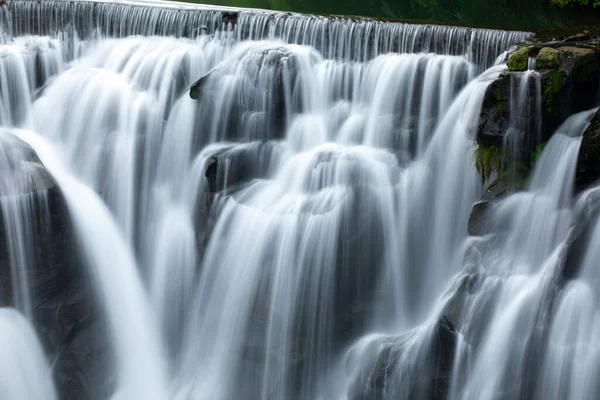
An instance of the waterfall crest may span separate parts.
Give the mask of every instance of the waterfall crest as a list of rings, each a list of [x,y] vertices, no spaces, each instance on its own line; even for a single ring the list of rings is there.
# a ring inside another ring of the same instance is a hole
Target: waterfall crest
[[[12,36],[35,35],[46,35],[62,31],[76,31],[82,40],[98,34],[105,36],[120,37],[136,35],[152,36],[156,35],[194,38],[201,35],[225,36],[237,41],[246,40],[281,39],[285,42],[312,46],[328,58],[352,59],[363,61],[391,52],[405,53],[430,52],[447,55],[465,55],[467,60],[482,68],[489,68],[504,50],[528,36],[526,32],[519,32],[431,25],[419,25],[337,17],[333,18],[288,13],[188,5],[183,3],[150,2],[151,7],[135,2],[68,1],[58,0],[35,2],[24,0],[15,0],[0,8],[6,31]]]

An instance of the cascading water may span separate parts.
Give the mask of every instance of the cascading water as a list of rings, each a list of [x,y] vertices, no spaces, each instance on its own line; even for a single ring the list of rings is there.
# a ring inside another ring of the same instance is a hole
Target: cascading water
[[[522,73],[521,76],[515,77],[511,76],[511,88],[510,119],[506,134],[504,137],[505,160],[514,175],[518,174],[517,168],[518,163],[528,162],[531,160],[523,160],[527,156],[525,149],[534,148],[541,143],[541,120],[542,94],[540,76],[533,68],[529,68],[528,71]],[[529,61],[529,67],[533,63]],[[532,65],[535,66],[535,60]],[[526,134],[531,131],[530,135]]]
[[[508,398],[549,398],[557,394],[547,386],[560,376],[543,376],[539,371],[540,361],[547,353],[543,345],[555,346],[554,341],[540,328],[552,323],[555,310],[552,303],[565,295],[560,292],[560,277],[564,262],[563,249],[577,211],[571,196],[575,165],[582,132],[596,110],[572,116],[560,127],[547,146],[534,172],[528,191],[509,197],[492,210],[492,234],[473,246],[473,254],[478,253],[468,271],[474,277],[473,300],[467,300],[463,306],[469,311],[461,313],[466,325],[474,328],[463,330],[464,352],[459,358],[454,384],[454,398],[477,399]],[[490,313],[490,323],[483,329],[472,322],[483,318],[482,313]],[[556,398],[587,398],[560,395]],[[495,241],[493,246],[488,245],[489,241]]]
[[[0,337],[9,347],[22,334],[28,344],[10,347],[10,357],[22,357],[19,370],[0,362],[0,397],[15,390],[14,382],[32,381],[30,398],[41,398],[142,399],[305,399],[554,398],[590,398],[598,360],[595,344],[595,253],[591,245],[562,292],[555,281],[573,224],[593,193],[587,193],[576,202],[570,194],[580,137],[593,112],[572,116],[547,146],[527,190],[499,202],[491,209],[491,233],[481,238],[468,237],[467,225],[472,205],[481,196],[481,182],[472,164],[477,122],[487,87],[506,67],[492,64],[505,49],[524,38],[526,33],[342,19],[177,4],[49,1],[13,1],[0,5],[0,146],[0,168],[16,177],[0,180],[2,213],[10,261],[11,303],[29,319],[28,324],[12,310],[0,309],[0,323],[19,333]],[[13,150],[30,148],[36,151],[41,169],[52,175],[68,208],[78,254],[106,332],[108,368],[85,368],[86,379],[103,382],[76,395],[63,395],[70,382],[52,370],[59,394],[55,394],[48,367],[29,325],[38,326],[28,269],[37,261],[31,186],[42,200],[48,188],[28,168],[30,155]],[[528,94],[538,72],[527,71],[517,93],[520,100]],[[525,119],[516,108],[514,132]],[[569,313],[576,306],[587,315],[577,319]]]

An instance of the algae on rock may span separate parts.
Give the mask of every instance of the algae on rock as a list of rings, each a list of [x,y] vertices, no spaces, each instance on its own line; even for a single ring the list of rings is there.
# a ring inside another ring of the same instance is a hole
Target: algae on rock
[[[526,71],[528,66],[528,62],[530,47],[525,47],[518,50],[512,54],[509,58],[507,62],[508,71],[515,72]]]
[[[497,146],[490,146],[478,145],[473,154],[473,158],[474,166],[484,182],[490,178],[494,173],[499,174],[501,170],[502,162],[502,152]]]

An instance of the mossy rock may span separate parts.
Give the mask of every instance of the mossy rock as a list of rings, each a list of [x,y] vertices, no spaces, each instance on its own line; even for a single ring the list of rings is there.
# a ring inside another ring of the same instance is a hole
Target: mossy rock
[[[536,61],[536,69],[555,69],[559,67],[564,56],[562,52],[556,49],[548,47],[544,47],[539,51]]]
[[[546,115],[556,115],[560,111],[560,107],[556,107],[557,99],[559,93],[563,87],[563,75],[561,71],[554,70],[552,71],[547,71],[547,73],[543,75],[542,81],[543,83],[543,99]]]
[[[481,177],[483,182],[484,181],[488,180],[494,173],[499,174],[502,166],[502,152],[498,147],[494,146],[479,145],[473,153],[473,163],[475,168]]]
[[[526,71],[528,66],[528,62],[530,47],[525,47],[518,50],[510,56],[507,62],[508,71],[515,72],[522,71]]]

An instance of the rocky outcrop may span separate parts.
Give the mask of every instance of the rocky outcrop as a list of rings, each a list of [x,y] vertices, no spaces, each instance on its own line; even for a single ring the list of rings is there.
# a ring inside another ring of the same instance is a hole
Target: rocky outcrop
[[[88,399],[90,393],[101,393],[108,369],[102,330],[90,288],[77,253],[76,243],[67,207],[59,187],[29,146],[6,132],[2,132],[0,152],[0,166],[2,177],[0,184],[0,306],[16,306],[15,301],[16,288],[12,286],[11,257],[15,256],[11,249],[11,234],[14,241],[14,232],[10,232],[9,218],[18,218],[30,245],[29,249],[23,249],[30,255],[26,275],[28,279],[34,324],[41,342],[50,361],[60,399]]]
[[[504,72],[487,88],[478,129],[477,140],[479,144],[501,146],[504,138],[515,115],[511,115],[511,107],[518,104],[518,86],[530,63],[535,65],[535,69],[539,74],[539,84],[534,83],[529,85],[529,101],[520,106],[527,108],[533,112],[538,108],[536,103],[539,102],[541,115],[532,115],[526,123],[521,126],[524,131],[524,144],[530,148],[547,140],[564,120],[572,114],[591,108],[597,103],[600,86],[600,49],[580,43],[569,42],[551,46],[535,45],[522,47],[510,55],[507,61],[507,71]],[[536,138],[536,121],[539,117],[541,137]]]

